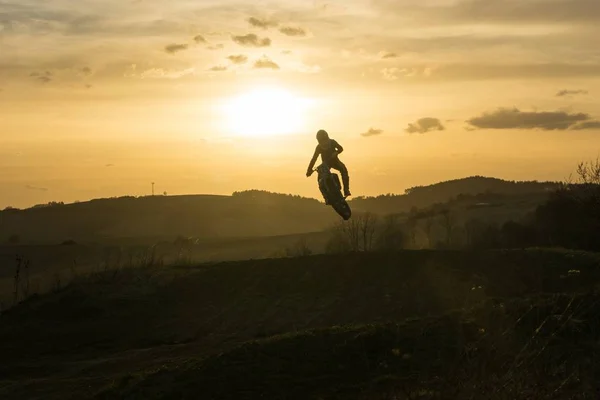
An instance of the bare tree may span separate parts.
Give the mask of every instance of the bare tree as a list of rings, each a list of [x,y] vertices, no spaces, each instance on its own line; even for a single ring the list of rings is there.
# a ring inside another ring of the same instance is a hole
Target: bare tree
[[[360,251],[360,243],[361,245],[360,236],[360,222],[358,217],[356,217],[346,222],[341,222],[342,227],[342,231],[343,231],[347,239],[349,246],[349,251]]]
[[[355,252],[362,251],[372,251],[377,225],[377,216],[370,213],[366,213],[357,215],[349,221],[337,223],[331,230],[332,235],[327,246],[327,252],[344,252],[351,251]]]
[[[416,245],[416,239],[417,227],[418,219],[416,214],[415,213],[411,213],[408,217],[405,223],[410,240],[410,247],[414,249],[414,248],[418,247]]]
[[[433,227],[435,223],[435,215],[432,213],[428,213],[424,216],[423,221],[424,221],[423,225],[423,229],[426,235],[428,243],[428,248],[432,248],[432,233]]]
[[[442,219],[442,224],[446,232],[446,245],[450,247],[453,243],[453,235],[455,227],[456,219],[453,212],[449,209],[445,209],[440,212]]]
[[[476,247],[476,244],[480,241],[484,231],[485,231],[486,226],[483,222],[476,218],[474,218],[467,221],[464,225],[465,239],[467,246]]]
[[[358,222],[360,226],[360,233],[362,240],[362,251],[371,251],[373,248],[373,243],[376,230],[377,218],[375,214],[370,213],[366,213],[359,216]]]
[[[577,167],[578,183],[596,185],[600,185],[600,157],[595,160],[584,162],[579,163]]]
[[[402,248],[404,245],[405,238],[400,221],[400,216],[397,214],[390,214],[385,217],[380,227],[380,232],[378,237],[377,246],[379,249],[386,250],[392,250]]]

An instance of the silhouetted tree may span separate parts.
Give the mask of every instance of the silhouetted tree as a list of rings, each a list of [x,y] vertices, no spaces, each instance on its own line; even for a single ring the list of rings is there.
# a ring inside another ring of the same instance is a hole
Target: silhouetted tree
[[[477,247],[481,236],[487,227],[488,225],[480,220],[475,218],[476,219],[471,219],[466,222],[464,226],[465,236],[465,242],[468,247]]]
[[[290,247],[286,247],[284,250],[286,257],[302,257],[311,255],[313,250],[309,247],[305,238],[300,238],[296,243]]]
[[[435,224],[435,216],[432,212],[428,212],[423,218],[423,229],[426,235],[428,243],[428,248],[432,248],[433,241],[432,234],[433,227]]]
[[[449,209],[443,209],[440,213],[442,220],[442,224],[445,230],[446,238],[446,246],[450,247],[453,243],[453,235],[456,223],[456,219],[453,212]]]
[[[362,251],[372,251],[377,229],[377,216],[371,213],[356,214],[353,218],[347,221],[337,223],[331,230],[331,236],[326,247],[327,252],[342,252],[351,251],[355,252]]]
[[[537,208],[535,213],[534,226],[539,240],[541,244],[600,251],[600,158],[593,161],[580,163],[576,170],[576,178],[565,183],[557,190],[551,194],[549,200]]]
[[[360,234],[362,241],[362,251],[370,251],[373,249],[373,245],[376,229],[377,222],[378,220],[376,215],[371,213],[364,213],[358,217],[358,221],[360,226]]]
[[[408,236],[410,239],[410,244],[411,248],[416,248],[416,239],[418,220],[419,218],[417,208],[413,207],[410,212],[406,220],[405,224]]]
[[[400,215],[396,214],[391,214],[384,217],[382,223],[381,223],[376,245],[377,248],[383,250],[396,250],[404,247],[405,243],[405,236],[402,227]]]

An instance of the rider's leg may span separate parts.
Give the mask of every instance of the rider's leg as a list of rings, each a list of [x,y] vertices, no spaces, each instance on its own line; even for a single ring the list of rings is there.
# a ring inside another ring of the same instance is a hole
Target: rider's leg
[[[331,163],[331,168],[338,170],[341,173],[344,190],[344,196],[346,197],[351,196],[351,194],[349,188],[349,174],[347,169],[344,163],[342,163],[339,159]]]

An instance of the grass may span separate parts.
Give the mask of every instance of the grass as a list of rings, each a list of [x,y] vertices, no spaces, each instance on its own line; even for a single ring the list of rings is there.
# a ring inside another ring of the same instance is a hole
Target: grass
[[[322,252],[328,237],[328,232],[315,232],[317,233],[254,238],[225,238],[203,239],[184,245],[168,242],[157,243],[156,239],[130,243],[125,240],[115,240],[109,243],[83,243],[72,245],[26,245],[12,246],[0,245],[0,308],[4,310],[12,306],[14,302],[15,255],[19,254],[25,260],[30,262],[29,280],[30,284],[28,295],[47,293],[55,289],[59,280],[62,287],[68,284],[75,276],[132,266],[160,263],[174,265],[276,257],[284,257],[301,254],[309,248],[315,252]],[[20,289],[19,301],[23,300],[25,293]],[[24,284],[24,269],[21,275]],[[149,262],[152,257],[154,262]]]
[[[413,251],[272,259],[173,267],[130,268],[76,280],[52,294],[33,297],[0,316],[0,398],[35,398],[34,392],[44,399],[87,398],[262,398],[368,399],[383,398],[578,398],[564,396],[574,384],[580,391],[594,382],[599,297],[594,293],[600,276],[600,255],[557,250],[532,249],[526,250],[477,252],[455,251]],[[525,397],[526,392],[535,390],[547,397]],[[481,397],[483,392],[497,393],[497,397]]]
[[[113,386],[97,395],[98,399],[179,399],[200,397],[214,399],[319,399],[412,399],[467,398],[509,399],[594,398],[595,389],[581,390],[580,381],[594,382],[600,364],[592,361],[598,350],[589,343],[597,338],[588,328],[599,328],[598,319],[594,318],[581,322],[576,317],[590,317],[600,311],[597,307],[589,307],[600,299],[597,295],[567,297],[559,295],[541,299],[534,303],[521,301],[511,302],[500,307],[495,303],[481,305],[470,312],[455,312],[441,316],[396,323],[328,328],[278,336],[268,339],[248,342],[232,350],[201,360],[161,369],[138,379],[114,382]]]

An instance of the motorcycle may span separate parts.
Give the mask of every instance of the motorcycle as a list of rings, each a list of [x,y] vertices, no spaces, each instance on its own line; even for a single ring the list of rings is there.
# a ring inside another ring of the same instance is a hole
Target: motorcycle
[[[321,164],[312,171],[317,172],[318,176],[317,177],[318,185],[327,205],[331,205],[334,210],[345,220],[350,219],[352,213],[350,207],[342,193],[342,187],[339,176],[336,174],[331,172],[330,167],[325,164]]]

